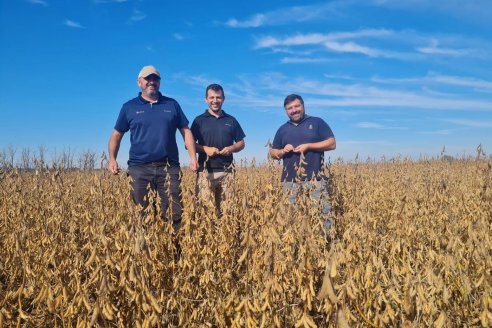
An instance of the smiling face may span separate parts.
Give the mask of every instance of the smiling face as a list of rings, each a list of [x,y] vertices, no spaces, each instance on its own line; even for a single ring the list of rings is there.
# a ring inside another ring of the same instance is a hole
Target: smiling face
[[[299,99],[295,99],[295,100],[285,105],[285,109],[288,116],[291,121],[296,123],[300,122],[303,118],[305,114],[304,106]]]
[[[224,96],[222,92],[220,91],[216,91],[212,89],[207,90],[207,95],[205,99],[205,100],[211,113],[212,114],[219,115],[221,110],[222,105],[224,101]]]
[[[158,98],[159,94],[160,81],[160,77],[154,74],[152,74],[148,76],[144,78],[145,77],[140,77],[138,80],[138,84],[141,89],[142,92],[142,96],[146,99],[156,100]]]

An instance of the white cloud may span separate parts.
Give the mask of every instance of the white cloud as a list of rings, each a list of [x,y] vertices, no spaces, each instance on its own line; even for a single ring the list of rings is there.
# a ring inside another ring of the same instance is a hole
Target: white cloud
[[[113,3],[124,3],[129,1],[127,0],[94,0],[94,3],[98,4]]]
[[[134,10],[132,16],[130,18],[131,21],[135,22],[143,20],[148,16],[146,14],[139,10]]]
[[[181,41],[185,39],[183,35],[178,33],[174,33],[173,36],[176,40]]]
[[[247,20],[243,21],[239,21],[233,18],[228,20],[225,24],[227,26],[235,28],[243,28],[254,27],[258,27],[264,24],[266,19],[265,15],[260,14],[256,14]]]
[[[310,5],[286,7],[261,13],[257,13],[243,19],[231,18],[222,24],[232,28],[256,28],[264,26],[291,25],[297,23],[302,23],[307,21],[326,20],[337,18],[343,18],[346,14],[348,10],[357,10],[357,6],[367,6],[386,7],[392,9],[398,9],[426,11],[431,10],[456,16],[461,19],[464,17],[474,22],[478,21],[483,23],[488,24],[492,18],[492,2],[489,0],[475,0],[471,1],[457,0],[436,1],[422,0],[374,0],[370,1],[356,0],[338,0]]]
[[[359,45],[353,42],[340,43],[338,42],[327,42],[324,44],[327,49],[337,52],[352,53],[359,53],[364,54],[370,57],[379,57],[381,53],[379,51],[371,49],[370,48]]]
[[[185,73],[178,73],[173,75],[173,78],[187,83],[193,86],[203,87],[204,88],[208,85],[212,83],[221,83],[213,79],[202,74],[203,75],[189,75]]]
[[[351,1],[331,1],[333,2],[311,5],[287,7],[263,13],[257,13],[243,20],[239,20],[235,18],[231,18],[224,23],[227,26],[233,28],[254,28],[262,26],[282,25],[324,19],[338,15],[337,10],[342,7],[344,7]]]
[[[291,46],[314,45],[322,45],[327,42],[331,42],[354,39],[365,38],[383,38],[391,36],[395,34],[395,32],[387,29],[363,29],[358,31],[348,32],[336,32],[325,34],[318,33],[300,34],[301,33],[283,38],[279,38],[271,36],[268,36],[257,38],[255,48],[268,48],[276,46]]]
[[[325,77],[329,79],[333,79],[350,80],[354,80],[355,78],[349,75],[343,74],[324,74],[324,78]]]
[[[383,110],[385,114],[411,110],[442,111],[492,112],[492,99],[478,99],[474,93],[468,94],[456,94],[450,91],[444,94],[430,94],[420,88],[409,92],[406,82],[393,82],[389,88],[381,88],[373,85],[371,80],[354,79],[338,80],[331,79],[330,82],[306,79],[302,77],[293,77],[274,72],[270,72],[257,75],[243,75],[238,77],[238,82],[227,85],[229,95],[235,95],[228,98],[230,103],[235,102],[243,107],[252,108],[259,111],[276,109],[281,105],[286,94],[297,93],[302,95],[310,107],[319,111],[328,108],[332,110],[339,110],[350,109],[350,111],[364,110],[371,115]],[[203,75],[190,76],[182,74],[180,80],[194,86],[202,87],[210,83],[217,82]],[[362,122],[361,127],[368,128],[405,129],[405,127],[397,126],[393,123],[386,122],[386,125],[368,122]]]
[[[72,28],[77,28],[84,29],[85,27],[83,26],[78,22],[71,20],[67,19],[64,21],[64,25],[65,25]]]
[[[404,127],[392,126],[388,126],[377,123],[369,122],[360,122],[356,124],[357,127],[365,129],[369,129],[388,130],[406,130],[409,128]]]
[[[394,144],[392,143],[387,140],[346,140],[338,141],[337,139],[337,144],[340,145],[380,145],[389,146]]]
[[[443,86],[447,85],[471,88],[478,92],[485,92],[492,93],[492,81],[490,81],[469,77],[456,76],[446,75],[431,71],[425,76],[421,77],[399,78],[385,78],[375,77],[371,78],[372,82],[384,84],[402,84],[425,85],[438,85]],[[438,93],[434,89],[433,93]]]
[[[327,62],[331,60],[327,58],[315,58],[297,57],[285,57],[281,59],[281,63],[284,64],[288,64],[307,63],[314,63]]]
[[[460,49],[446,48],[440,47],[439,41],[434,38],[430,40],[431,44],[427,46],[423,47],[417,47],[417,50],[422,53],[436,55],[442,55],[458,57],[462,56],[466,56],[474,52],[470,49]]]
[[[461,19],[465,18],[474,22],[477,23],[477,22],[489,24],[492,17],[492,2],[488,0],[475,0],[471,1],[455,0],[438,1],[418,0],[373,0],[372,3],[377,6],[382,6],[390,8],[402,8],[408,10],[413,10],[426,11],[433,10],[453,15]]]
[[[417,134],[426,135],[451,135],[452,133],[452,131],[451,130],[443,129],[442,130],[428,131],[424,131],[416,132]]]
[[[275,91],[281,93],[292,92],[310,95],[310,104],[318,106],[343,107],[380,107],[394,109],[403,108],[418,109],[466,111],[477,111],[492,112],[492,100],[484,99],[477,99],[474,94],[468,95],[450,93],[448,96],[431,95],[421,90],[408,91],[405,83],[395,83],[389,88],[380,88],[367,83],[328,83],[321,81],[287,77],[274,73],[268,73],[260,76],[251,77],[257,87],[267,92]]]
[[[477,121],[473,120],[457,119],[448,119],[444,121],[454,124],[467,127],[474,128],[492,128],[492,121]]]
[[[431,36],[417,33],[411,30],[404,30],[398,31],[383,28],[379,29],[364,29],[353,31],[346,31],[326,33],[313,33],[303,34],[299,33],[282,37],[270,35],[264,35],[255,39],[254,49],[280,49],[291,52],[294,47],[298,49],[315,46],[326,51],[341,53],[356,53],[375,58],[391,58],[405,60],[431,59],[436,56],[449,57],[472,57],[486,59],[492,54],[492,47],[488,41],[482,40],[474,40],[460,36],[449,35]]]
[[[281,38],[272,36],[265,36],[257,38],[255,42],[254,49],[261,49],[267,48],[276,49],[281,49],[285,51],[291,51],[292,47],[315,46],[321,47],[321,49],[339,53],[359,53],[371,57],[394,58],[408,60],[422,58],[422,54],[407,52],[398,52],[390,50],[383,50],[373,47],[366,46],[354,41],[361,39],[365,42],[372,40],[397,40],[393,42],[400,42],[406,38],[398,37],[399,34],[406,34],[409,32],[398,32],[386,29],[363,29],[361,30],[346,32],[336,32],[324,34],[317,33],[303,34],[298,34]],[[408,51],[412,51],[410,47]]]
[[[492,93],[492,82],[484,80],[473,78],[455,76],[443,75],[431,72],[430,72],[428,76],[430,80],[444,84],[470,87],[478,90],[476,91],[487,90]]]
[[[28,0],[28,2],[33,3],[31,4],[46,6],[44,7],[48,6],[48,3],[46,1],[42,0]]]

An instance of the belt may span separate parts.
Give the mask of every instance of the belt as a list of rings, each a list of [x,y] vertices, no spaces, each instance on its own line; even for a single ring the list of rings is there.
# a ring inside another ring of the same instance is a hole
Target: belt
[[[160,161],[158,162],[151,162],[146,164],[152,166],[158,167],[165,166],[169,165],[168,164],[168,161]]]

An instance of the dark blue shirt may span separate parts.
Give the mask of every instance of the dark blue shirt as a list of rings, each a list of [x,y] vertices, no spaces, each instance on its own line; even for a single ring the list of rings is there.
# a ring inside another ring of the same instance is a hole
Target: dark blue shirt
[[[302,144],[320,142],[335,136],[326,122],[320,118],[305,115],[302,121],[297,124],[289,121],[281,126],[276,133],[272,146],[275,149],[283,149],[287,144],[291,144],[294,148]],[[302,165],[305,170],[306,175],[298,177],[301,180],[310,180],[314,177],[318,180],[325,177],[322,168],[324,157],[324,151],[309,151],[304,154],[306,163]],[[299,153],[289,152],[283,156],[283,169],[281,179],[283,181],[295,181],[297,174],[297,170],[299,166],[301,154]]]
[[[170,165],[179,166],[179,157],[176,139],[176,132],[177,130],[188,126],[188,121],[182,110],[176,100],[164,96],[160,94],[157,103],[152,103],[141,97],[141,92],[139,96],[125,103],[122,107],[118,118],[114,128],[121,133],[130,132],[130,148],[128,166],[132,166],[144,164],[152,162],[161,162],[168,161]]]
[[[191,129],[195,139],[199,145],[213,147],[215,147],[221,150],[225,147],[233,145],[236,142],[243,140],[245,135],[240,125],[236,119],[222,110],[221,115],[217,118],[210,114],[207,109],[204,113],[196,117],[192,124]],[[209,158],[206,165],[208,172],[221,172],[228,171],[233,161],[233,154],[227,156],[223,155],[219,155]],[[200,152],[199,153],[198,161],[200,166],[199,171],[203,171],[204,167],[204,163],[207,157],[206,153]]]

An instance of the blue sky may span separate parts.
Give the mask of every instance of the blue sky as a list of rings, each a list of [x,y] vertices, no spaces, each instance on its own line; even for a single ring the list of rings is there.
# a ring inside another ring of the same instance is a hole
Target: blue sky
[[[91,0],[83,1],[18,0],[0,2],[1,81],[0,116],[0,149],[12,145],[19,149],[42,145],[51,151],[92,149],[99,154],[106,150],[107,142],[122,104],[137,94],[136,76],[143,65],[156,65],[163,76],[161,92],[178,100],[190,122],[205,110],[204,89],[210,83],[221,83],[225,89],[226,101],[223,108],[238,119],[246,134],[246,147],[236,158],[266,160],[265,144],[287,118],[282,106],[284,97],[293,92],[304,97],[306,113],[327,120],[337,139],[337,150],[327,154],[333,159],[340,157],[347,159],[402,155],[416,158],[421,155],[438,156],[444,147],[448,155],[474,154],[480,142],[488,155],[492,149],[492,1],[424,0],[268,1],[212,1]],[[128,157],[129,137],[125,135],[118,161],[124,166]],[[184,148],[179,148],[183,165],[188,161]]]

